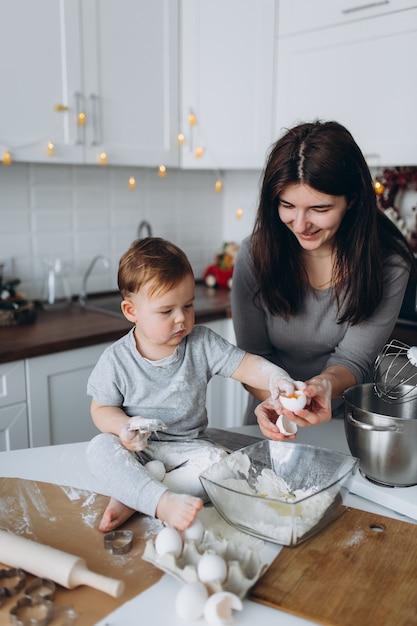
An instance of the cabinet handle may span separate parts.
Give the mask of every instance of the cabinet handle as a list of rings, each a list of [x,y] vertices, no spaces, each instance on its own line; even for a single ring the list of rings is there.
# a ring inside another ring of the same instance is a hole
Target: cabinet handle
[[[76,144],[85,144],[85,130],[86,116],[82,106],[83,102],[83,95],[79,92],[75,92],[75,106],[77,125],[77,137]]]
[[[91,144],[92,145],[99,145],[101,142],[101,126],[100,121],[101,121],[98,98],[96,94],[91,94],[90,97],[92,113],[93,138]]]
[[[348,14],[353,13],[358,11],[370,9],[389,4],[391,0],[379,0],[381,1],[371,2],[363,5],[350,8],[342,10],[343,15],[344,14]]]
[[[69,109],[69,107],[60,103],[56,103],[54,106],[54,110],[57,112],[61,112],[68,111]]]

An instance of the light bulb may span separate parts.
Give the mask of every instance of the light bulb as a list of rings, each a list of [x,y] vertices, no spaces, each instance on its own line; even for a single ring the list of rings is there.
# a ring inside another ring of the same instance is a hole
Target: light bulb
[[[166,166],[161,164],[158,168],[158,176],[162,178],[165,177],[166,177],[167,173]]]
[[[184,146],[186,142],[185,135],[183,133],[179,133],[177,136],[177,140],[179,145],[182,146]]]
[[[192,112],[190,112],[188,116],[188,121],[190,126],[195,126],[197,122],[195,114]]]
[[[108,156],[106,152],[101,152],[98,157],[98,161],[100,165],[104,166],[108,164]]]
[[[55,154],[55,149],[54,145],[52,141],[48,141],[47,144],[47,155],[50,156],[54,156]]]
[[[240,220],[243,216],[243,210],[242,208],[238,208],[236,211],[235,215],[236,219]]]
[[[374,190],[377,195],[382,195],[384,192],[385,188],[384,184],[380,181],[379,180],[375,180],[374,185]]]
[[[196,148],[195,152],[195,156],[196,158],[200,158],[202,157],[204,153],[204,148],[200,146]]]
[[[12,160],[10,151],[6,150],[8,151],[5,151],[2,158],[2,162],[3,166],[9,166],[12,164]]]
[[[136,188],[136,181],[134,177],[132,176],[130,176],[128,182],[128,190],[131,191],[135,190]]]
[[[219,193],[222,191],[223,185],[222,180],[218,179],[215,183],[215,190],[218,194]]]

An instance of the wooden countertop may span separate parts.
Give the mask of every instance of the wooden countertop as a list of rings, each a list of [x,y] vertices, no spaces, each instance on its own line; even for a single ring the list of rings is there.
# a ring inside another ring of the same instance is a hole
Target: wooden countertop
[[[102,343],[115,341],[128,331],[131,325],[122,315],[118,317],[81,308],[77,304],[64,309],[49,311],[39,310],[37,320],[32,324],[25,326],[16,326],[0,327],[0,363],[8,362]],[[197,285],[195,303],[196,323],[206,323],[212,321],[231,317],[230,300],[230,291],[225,289],[210,289],[202,285]],[[94,304],[94,295],[90,295],[89,301]]]

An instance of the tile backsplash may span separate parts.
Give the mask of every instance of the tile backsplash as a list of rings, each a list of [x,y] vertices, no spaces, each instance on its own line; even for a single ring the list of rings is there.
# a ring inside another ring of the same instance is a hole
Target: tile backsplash
[[[117,289],[116,277],[119,258],[136,237],[139,223],[144,219],[150,223],[154,235],[169,239],[184,249],[190,259],[197,279],[213,260],[215,252],[225,240],[240,242],[252,229],[259,185],[260,172],[227,172],[223,178],[223,193],[214,192],[215,174],[210,171],[169,170],[166,178],[159,178],[156,170],[140,168],[24,164],[17,163],[0,169],[0,259],[13,258],[13,274],[21,279],[21,288],[29,298],[42,298],[44,277],[44,260],[60,258],[64,264],[72,293],[77,294],[81,287],[82,277],[93,257],[103,253],[110,262],[110,270],[98,262],[88,280],[88,292]],[[136,190],[128,191],[128,178],[133,175],[136,180]],[[238,209],[242,209],[242,216],[238,218]]]

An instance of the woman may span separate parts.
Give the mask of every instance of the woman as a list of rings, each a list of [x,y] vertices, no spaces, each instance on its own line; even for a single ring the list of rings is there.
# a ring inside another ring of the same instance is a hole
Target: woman
[[[395,324],[411,270],[415,272],[415,261],[406,241],[391,221],[378,210],[371,175],[361,152],[349,131],[337,122],[302,123],[290,130],[272,147],[265,169],[253,234],[243,242],[237,258],[233,276],[232,299],[233,318],[238,346],[249,352],[261,355],[285,369],[293,379],[312,380],[332,398],[333,415],[340,415],[342,404],[341,395],[346,388],[369,381],[375,357],[388,339]],[[256,423],[254,408],[263,401],[255,411],[263,434],[273,439],[279,439],[271,402],[266,393],[254,388],[248,388],[251,394],[244,423]],[[297,426],[309,426],[329,419],[331,414],[310,403],[305,409],[290,415]]]

